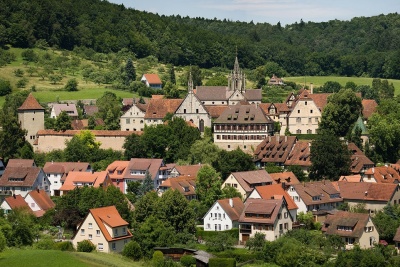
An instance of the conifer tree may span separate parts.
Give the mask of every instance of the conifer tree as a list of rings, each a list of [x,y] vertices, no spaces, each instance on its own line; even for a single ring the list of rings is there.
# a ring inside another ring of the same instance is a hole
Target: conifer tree
[[[127,61],[125,68],[125,84],[128,85],[133,81],[137,80],[136,79],[136,73],[135,68],[134,66],[131,58],[130,57]]]

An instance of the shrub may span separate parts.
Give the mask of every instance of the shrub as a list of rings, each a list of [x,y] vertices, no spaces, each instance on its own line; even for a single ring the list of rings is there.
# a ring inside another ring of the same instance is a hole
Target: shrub
[[[65,86],[65,90],[70,92],[73,91],[78,91],[78,83],[76,79],[70,79]]]
[[[4,250],[6,246],[6,239],[2,231],[0,231],[0,252]]]
[[[17,88],[25,88],[28,82],[29,81],[25,78],[21,78],[23,79],[18,80],[16,84]]]
[[[229,258],[210,258],[209,261],[209,266],[212,267],[234,267],[236,266],[236,262],[235,259]]]
[[[4,96],[11,93],[12,90],[10,82],[7,80],[0,79],[0,96]]]
[[[49,238],[42,238],[37,242],[35,246],[37,249],[44,250],[53,250],[55,247],[55,243],[53,239]]]
[[[74,248],[72,242],[68,241],[62,241],[64,242],[59,242],[55,244],[55,249],[63,251],[74,251]]]
[[[196,264],[196,260],[193,256],[189,255],[183,255],[180,260],[180,262],[183,266],[188,267],[189,267]]]
[[[163,267],[164,263],[164,257],[162,252],[160,251],[156,251],[153,253],[152,262],[151,260],[152,266],[157,267]]]
[[[124,246],[122,253],[123,256],[130,258],[136,261],[140,260],[142,258],[142,254],[140,246],[137,242],[133,241],[130,241],[129,243]]]
[[[82,240],[84,241],[78,242],[77,251],[80,252],[89,252],[89,253],[93,251],[96,247],[91,241],[87,240]]]

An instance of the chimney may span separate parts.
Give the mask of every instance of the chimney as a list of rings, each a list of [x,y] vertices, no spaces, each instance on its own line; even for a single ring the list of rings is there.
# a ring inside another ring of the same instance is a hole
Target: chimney
[[[279,132],[276,136],[276,142],[279,142],[279,136],[280,138],[279,134]]]
[[[233,208],[234,207],[233,203],[233,199],[231,197],[229,200],[229,205]]]
[[[284,139],[286,143],[287,141],[287,136],[285,134],[285,139]]]
[[[286,189],[286,183],[284,182],[280,183],[282,184],[282,187],[285,191]]]
[[[313,94],[313,83],[310,83],[310,94]]]

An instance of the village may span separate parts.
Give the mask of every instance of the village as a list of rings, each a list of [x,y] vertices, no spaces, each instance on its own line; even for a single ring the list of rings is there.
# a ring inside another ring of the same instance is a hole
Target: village
[[[71,196],[83,188],[96,188],[107,191],[115,187],[132,213],[138,212],[142,201],[150,194],[163,201],[163,196],[171,191],[178,192],[185,201],[185,207],[190,208],[189,202],[200,201],[202,210],[192,223],[200,223],[203,233],[238,230],[234,245],[250,247],[257,238],[273,242],[293,231],[314,229],[328,236],[338,237],[339,247],[347,250],[353,248],[370,249],[377,245],[393,244],[396,250],[400,250],[400,228],[391,230],[396,234],[382,236],[379,226],[375,225],[373,218],[391,205],[396,207],[400,202],[400,194],[398,184],[400,180],[400,161],[383,164],[376,166],[356,144],[344,138],[339,141],[347,150],[350,158],[349,173],[333,178],[326,174],[322,179],[311,180],[311,175],[322,171],[313,167],[312,146],[317,141],[300,139],[296,135],[317,135],[324,110],[328,104],[331,93],[313,93],[313,84],[296,92],[290,93],[284,103],[262,103],[262,89],[247,89],[245,75],[236,56],[233,70],[228,76],[228,86],[194,86],[190,74],[186,98],[165,98],[162,94],[140,99],[123,99],[119,130],[87,130],[87,121],[78,119],[77,105],[72,102],[50,104],[50,118],[69,115],[72,130],[45,129],[45,110],[31,93],[17,110],[20,127],[26,131],[26,139],[31,145],[35,153],[46,153],[65,149],[74,137],[88,132],[100,148],[124,152],[127,138],[133,135],[139,138],[147,128],[171,123],[166,117],[181,118],[190,129],[195,129],[202,138],[211,138],[214,145],[222,151],[230,152],[241,151],[254,165],[253,169],[227,172],[223,178],[208,162],[197,162],[193,164],[182,164],[155,157],[133,157],[127,160],[116,160],[101,170],[94,170],[91,162],[70,162],[48,161],[42,166],[37,166],[34,159],[9,159],[1,163],[0,186],[1,207],[6,217],[14,210],[24,209],[37,218],[46,217],[46,212],[60,209],[58,200]],[[136,222],[123,218],[116,207],[118,203],[112,205],[87,207],[86,212],[77,225],[72,226],[73,234],[68,237],[75,249],[79,249],[79,244],[88,240],[96,251],[121,253],[130,240],[138,240]],[[379,105],[372,99],[361,99],[361,94],[354,94],[363,106],[354,127],[359,127],[361,144],[368,143],[368,121]],[[160,91],[162,83],[157,74],[144,74],[141,80],[147,86]],[[198,264],[207,264],[212,254],[194,254]],[[99,108],[95,105],[83,105],[84,114],[94,114]],[[274,75],[268,82],[280,86],[285,82]],[[203,242],[203,236],[197,234],[196,241]],[[60,240],[65,238],[60,225]],[[63,228],[67,223],[60,221]]]

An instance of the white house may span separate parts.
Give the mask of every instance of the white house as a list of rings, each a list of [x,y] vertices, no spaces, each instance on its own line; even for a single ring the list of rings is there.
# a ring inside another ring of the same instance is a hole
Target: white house
[[[91,241],[96,247],[97,251],[106,253],[115,252],[117,253],[122,251],[125,244],[131,240],[132,236],[131,232],[128,229],[129,223],[122,218],[115,207],[116,206],[108,206],[89,210],[89,213],[86,217],[83,222],[78,228],[72,240],[74,247],[77,248],[79,242],[86,240]]]
[[[40,217],[43,216],[46,211],[50,209],[55,207],[55,203],[51,200],[50,196],[43,190],[32,190],[26,195],[25,200],[25,201],[28,205],[35,215],[36,217]]]
[[[293,220],[287,207],[287,204],[284,198],[280,199],[246,199],[244,210],[239,219],[239,241],[244,244],[249,238],[253,237],[258,232],[265,234],[265,239],[269,241],[273,241],[292,229]]]
[[[122,115],[120,119],[121,131],[143,131],[145,123],[144,119],[148,105],[146,103],[142,103],[136,102],[135,98],[131,107]]]
[[[148,88],[149,87],[156,89],[162,89],[162,82],[158,75],[156,74],[144,74],[141,79],[141,82],[145,84]]]
[[[238,221],[244,207],[242,200],[237,197],[233,198],[217,200],[214,204],[209,210],[203,218],[204,224],[204,231],[220,231],[229,230],[233,228],[238,228]]]
[[[46,162],[45,166],[42,168],[50,182],[50,190],[51,196],[60,196],[60,189],[66,177],[70,171],[92,172],[92,168],[90,164],[86,162]]]
[[[25,201],[23,197],[20,195],[15,195],[4,198],[4,199],[1,203],[0,207],[4,212],[4,214],[8,214],[9,213],[14,209],[25,209],[30,211],[30,209],[28,205]]]
[[[78,114],[77,109],[75,104],[71,104],[67,103],[68,104],[54,104],[51,110],[50,118],[57,118],[62,111],[64,111],[71,117],[75,119],[79,118],[78,117]]]

